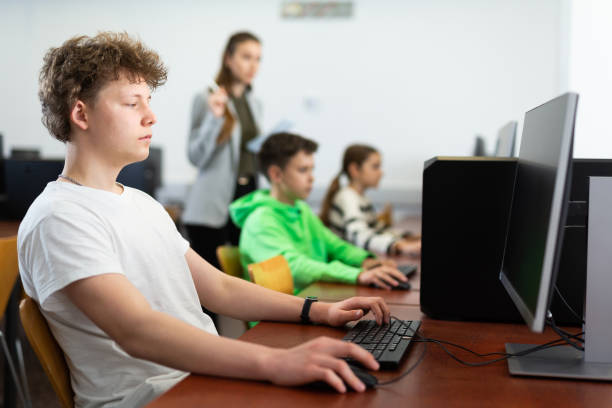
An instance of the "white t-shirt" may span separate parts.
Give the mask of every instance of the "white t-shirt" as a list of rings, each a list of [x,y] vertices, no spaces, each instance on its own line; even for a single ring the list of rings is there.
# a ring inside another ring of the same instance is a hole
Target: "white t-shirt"
[[[125,406],[136,406],[144,404],[182,379],[186,373],[130,356],[68,300],[61,290],[74,281],[101,274],[116,273],[124,275],[144,296],[153,308],[216,335],[216,330],[210,317],[202,312],[197,293],[185,257],[189,244],[181,237],[169,216],[160,204],[143,192],[125,186],[122,195],[58,181],[50,183],[30,207],[20,226],[18,236],[19,267],[24,288],[27,294],[37,301],[56,339],[64,351],[69,368],[76,407]]]

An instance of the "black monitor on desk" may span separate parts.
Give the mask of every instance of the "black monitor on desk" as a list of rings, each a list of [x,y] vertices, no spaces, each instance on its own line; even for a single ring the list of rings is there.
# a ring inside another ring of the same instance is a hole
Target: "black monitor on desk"
[[[546,324],[554,324],[549,309],[561,260],[561,250],[565,222],[567,217],[570,188],[575,117],[578,99],[578,94],[566,93],[526,113],[514,189],[502,268],[500,279],[532,332],[542,332]],[[599,348],[602,338],[590,337],[587,329],[586,339],[573,339],[576,348],[565,346],[546,349],[507,360],[511,374],[522,375],[607,380],[612,380],[612,342],[605,345],[608,352],[596,356],[585,353],[588,347]],[[516,354],[529,349],[532,345],[506,344],[506,352]],[[608,319],[609,311],[603,311],[591,322],[594,327],[607,325],[599,318]],[[593,274],[586,278],[612,283],[610,278]],[[591,292],[587,280],[587,317],[590,294],[594,301],[598,296]],[[600,306],[592,303],[594,310]],[[594,244],[589,237],[589,246]]]
[[[143,161],[130,164],[122,169],[118,176],[117,181],[127,186],[141,190],[154,197],[156,189],[160,187],[162,183],[161,173],[162,169],[162,148],[150,147],[149,152],[149,156]]]
[[[52,160],[53,159],[40,160],[32,160],[10,159],[4,159],[4,177],[6,193],[6,208],[2,218],[14,220],[21,220],[34,200],[44,189],[48,182],[55,180],[62,171],[64,164],[64,159]]]

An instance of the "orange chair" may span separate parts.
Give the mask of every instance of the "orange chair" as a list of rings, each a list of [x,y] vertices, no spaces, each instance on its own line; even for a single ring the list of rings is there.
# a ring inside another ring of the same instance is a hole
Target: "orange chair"
[[[17,237],[13,236],[8,238],[0,238],[0,316],[4,315],[19,273],[17,249]],[[19,364],[17,367],[9,351],[8,345],[6,341],[4,333],[0,330],[0,342],[14,383],[23,406],[27,407],[31,407],[31,403],[25,371],[22,349],[19,340],[15,340],[15,347]],[[19,369],[19,376],[17,371]]]
[[[270,289],[292,295],[294,294],[294,288],[293,281],[289,265],[284,256],[279,255],[261,262],[248,265],[249,276],[252,282]]]
[[[385,227],[391,227],[393,224],[393,209],[390,203],[386,203],[383,210],[381,213],[377,214],[377,221],[381,222]]]
[[[231,276],[244,279],[244,275],[242,265],[240,259],[239,247],[229,245],[217,246],[216,252],[219,263],[223,272]],[[243,332],[254,326],[255,322],[250,322],[242,321],[241,329]],[[223,317],[219,317],[225,319],[233,320],[234,319]],[[221,323],[219,319],[220,327],[222,327]]]
[[[227,245],[217,247],[216,252],[218,260],[222,270],[227,274],[239,278],[244,278],[243,270],[242,265],[240,261],[240,253],[238,247]]]
[[[22,300],[19,307],[21,320],[27,336],[47,376],[50,381],[57,396],[63,408],[70,408],[74,407],[74,394],[70,382],[70,374],[63,353],[52,334],[43,315],[42,315],[38,306],[34,300],[26,295]]]

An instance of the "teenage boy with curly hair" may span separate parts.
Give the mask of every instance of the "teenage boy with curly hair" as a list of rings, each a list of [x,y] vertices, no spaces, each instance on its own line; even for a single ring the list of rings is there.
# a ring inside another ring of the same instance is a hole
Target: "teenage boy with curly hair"
[[[245,320],[299,321],[305,300],[269,290],[222,273],[197,255],[180,235],[162,206],[148,195],[115,182],[122,167],[147,158],[156,117],[150,107],[151,91],[166,81],[166,69],[157,54],[126,34],[102,33],[92,37],[76,37],[47,52],[40,75],[40,96],[44,123],[51,134],[66,145],[65,167],[56,181],[50,182],[32,205],[21,224],[18,237],[20,271],[26,293],[38,303],[68,362],[76,407],[121,406],[141,406],[183,378],[189,372],[237,378],[267,380],[280,385],[296,385],[318,380],[327,381],[340,392],[347,390],[343,381],[361,392],[365,387],[340,357],[350,356],[373,370],[378,366],[371,354],[352,344],[322,337],[290,349],[277,349],[220,337],[208,315],[202,313],[201,305],[212,311]],[[308,317],[314,322],[338,326],[362,317],[365,310],[373,311],[379,323],[389,320],[389,310],[382,299],[361,297],[334,303],[315,302]]]

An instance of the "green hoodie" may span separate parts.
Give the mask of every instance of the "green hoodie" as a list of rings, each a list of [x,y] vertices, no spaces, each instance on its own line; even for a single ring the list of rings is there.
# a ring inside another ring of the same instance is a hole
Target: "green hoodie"
[[[245,270],[248,264],[264,261],[281,253],[289,263],[294,282],[295,294],[316,281],[341,282],[355,284],[361,270],[359,265],[372,254],[341,239],[323,225],[321,221],[304,201],[297,200],[293,206],[281,202],[270,196],[269,190],[258,190],[237,200],[230,205],[230,215],[235,224],[242,229],[239,244],[242,264]]]

